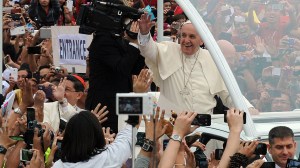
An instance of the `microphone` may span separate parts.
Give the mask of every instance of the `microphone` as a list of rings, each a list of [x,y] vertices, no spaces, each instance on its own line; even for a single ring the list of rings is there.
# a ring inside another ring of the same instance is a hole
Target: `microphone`
[[[101,2],[97,1],[102,5],[106,5],[107,6],[116,8],[122,11],[122,12],[126,12],[139,13],[139,12],[138,10],[134,8],[128,7],[124,5],[111,3],[112,2],[105,2],[99,1]]]

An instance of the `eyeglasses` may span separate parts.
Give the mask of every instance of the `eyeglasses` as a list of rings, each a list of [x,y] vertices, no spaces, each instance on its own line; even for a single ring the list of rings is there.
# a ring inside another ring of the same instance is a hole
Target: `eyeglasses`
[[[77,92],[75,89],[74,91],[68,88],[67,89],[66,87],[65,92]]]

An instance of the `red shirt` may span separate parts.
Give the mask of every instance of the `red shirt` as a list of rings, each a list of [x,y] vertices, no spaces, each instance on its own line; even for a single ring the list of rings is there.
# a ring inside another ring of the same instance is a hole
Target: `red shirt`
[[[276,46],[278,46],[281,38],[286,35],[286,34],[285,30],[289,22],[289,17],[287,16],[282,16],[279,21],[278,26],[274,28],[275,27],[271,27],[267,22],[260,23],[260,27],[258,33],[259,36],[265,40],[265,42],[271,40],[269,39],[274,38]]]
[[[146,7],[148,4],[150,7],[154,7],[157,8],[157,0],[143,0]]]

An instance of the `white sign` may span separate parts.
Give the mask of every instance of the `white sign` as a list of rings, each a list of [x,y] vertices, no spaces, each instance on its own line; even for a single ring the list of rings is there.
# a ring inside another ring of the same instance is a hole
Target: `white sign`
[[[66,68],[67,68],[68,72],[73,72],[74,69],[76,73],[85,73],[86,71],[86,60],[85,60],[88,55],[88,53],[87,49],[89,46],[92,40],[92,35],[79,34],[79,26],[52,26],[51,28],[51,32],[53,52],[53,61],[55,66],[59,66],[61,65]]]
[[[59,56],[60,60],[59,63],[61,64],[80,65],[86,65],[87,48],[86,43],[87,43],[86,36],[81,34],[77,34],[71,35],[66,34],[62,35],[58,35],[58,38],[57,38],[59,46]]]

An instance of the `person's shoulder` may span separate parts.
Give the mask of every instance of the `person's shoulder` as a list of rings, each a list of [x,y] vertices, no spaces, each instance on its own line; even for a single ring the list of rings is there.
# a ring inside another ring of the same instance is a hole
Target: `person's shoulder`
[[[60,159],[58,160],[53,164],[52,168],[60,168],[64,167],[64,164],[63,163]]]

